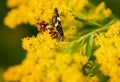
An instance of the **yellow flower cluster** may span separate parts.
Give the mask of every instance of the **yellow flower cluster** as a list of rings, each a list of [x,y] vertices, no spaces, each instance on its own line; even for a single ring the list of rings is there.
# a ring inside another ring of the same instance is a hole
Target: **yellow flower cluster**
[[[10,28],[14,28],[18,25],[23,23],[27,24],[26,23],[33,25],[36,25],[37,19],[40,18],[41,20],[45,20],[46,22],[50,23],[53,12],[55,7],[58,8],[58,9],[60,16],[64,32],[65,31],[65,36],[69,36],[69,38],[73,38],[76,36],[74,36],[77,32],[78,28],[81,28],[85,25],[81,22],[79,22],[74,19],[74,15],[72,14],[76,14],[79,15],[84,14],[88,19],[97,21],[101,20],[100,21],[106,18],[110,17],[111,13],[111,11],[110,10],[105,8],[105,6],[104,2],[100,3],[97,7],[90,7],[88,11],[87,12],[89,13],[85,13],[86,11],[85,7],[90,5],[91,4],[87,1],[89,0],[73,0],[75,1],[67,0],[57,0],[53,1],[43,0],[8,0],[7,3],[7,4],[11,9],[11,10],[7,15],[4,20],[5,25],[9,26]],[[95,13],[92,12],[96,11],[95,12]]]
[[[100,65],[100,69],[103,73],[105,75],[110,77],[109,82],[120,82],[120,21],[119,21],[114,24],[110,26],[109,27],[107,32],[105,33],[100,33],[95,40],[96,46],[98,46],[98,48],[95,52],[94,54],[96,57],[97,61]]]
[[[93,74],[93,76],[88,76],[91,74],[89,74],[85,76],[82,69],[88,62],[89,61],[88,57],[80,53],[84,51],[82,51],[82,47],[87,48],[85,46],[81,47],[80,51],[72,54],[70,53],[63,53],[67,46],[68,48],[68,42],[58,42],[55,40],[51,39],[51,37],[48,32],[47,30],[45,33],[38,33],[36,37],[29,37],[22,39],[23,43],[22,44],[23,48],[27,51],[26,57],[22,62],[21,64],[12,67],[7,70],[4,74],[5,81],[16,82],[99,82],[99,81],[98,77]],[[82,14],[85,14],[86,18],[82,18],[96,21],[100,21],[110,16],[111,15],[111,11],[110,10],[105,8],[105,4],[103,2],[99,4],[96,8],[94,7],[90,7],[87,12],[86,14],[84,10],[84,9],[86,5],[90,5],[88,1],[89,0],[73,0],[75,1],[67,0],[50,0],[52,1],[44,0],[8,0],[7,5],[13,9],[9,12],[4,21],[6,25],[7,25],[11,28],[15,28],[17,24],[18,25],[22,23],[34,25],[36,24],[38,18],[44,20],[49,23],[51,20],[54,8],[57,8],[59,12],[62,24],[65,30],[65,36],[67,36],[67,38],[75,37],[77,36],[73,36],[78,32],[80,27],[84,26],[85,25],[81,22],[74,19],[75,15],[76,13],[78,17]],[[103,34],[102,33],[98,35],[95,41],[96,45],[96,46],[100,47],[94,53],[97,59],[97,63],[101,64],[100,70],[105,74],[111,77],[110,81],[113,82],[119,82],[118,80],[120,68],[119,70],[119,62],[120,58],[119,53],[120,55],[119,40],[119,32],[120,22],[117,22],[117,23],[111,26],[110,27],[107,33]],[[113,69],[110,69],[112,65],[113,63]],[[83,13],[80,11],[84,11]],[[95,13],[92,12],[95,11]]]
[[[55,40],[51,39],[50,35],[46,32],[43,34],[38,33],[37,37],[32,37],[24,38],[23,41],[23,48],[28,51],[27,52],[26,58],[24,60],[21,64],[10,68],[4,73],[4,77],[6,81],[16,82],[20,81],[18,82],[94,82],[92,81],[97,82],[97,77],[93,77],[89,78],[83,75],[82,70],[83,65],[84,65],[88,62],[88,58],[87,57],[82,55],[78,53],[72,54],[64,54],[62,53],[64,49],[67,45],[67,43],[65,42],[56,42]]]
[[[105,5],[105,4],[106,3],[102,2],[95,8],[92,8],[89,12],[87,17],[89,18],[87,19],[98,21],[102,20],[111,16],[112,14],[111,10],[108,8],[106,10]],[[93,14],[93,12],[94,12],[94,13]]]
[[[84,6],[87,4],[87,0],[79,0],[79,3],[78,0],[71,1],[69,0],[54,0],[56,1],[50,0],[51,1],[45,0],[8,0],[7,5],[12,8],[12,9],[8,14],[4,21],[5,21],[5,24],[11,28],[13,28],[17,25],[23,23],[28,23],[32,25],[35,25],[38,18],[39,18],[48,22],[49,22],[52,16],[52,11],[53,13],[54,8],[58,8],[59,12],[61,16],[61,21],[63,21],[69,23],[70,21],[73,22],[73,18],[71,10],[72,11],[79,11],[79,12],[83,10]],[[77,7],[74,7],[75,6]]]

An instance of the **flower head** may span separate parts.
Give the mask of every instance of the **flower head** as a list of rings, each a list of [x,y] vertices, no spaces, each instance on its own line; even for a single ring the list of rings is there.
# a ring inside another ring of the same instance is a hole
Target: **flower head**
[[[109,27],[107,32],[105,33],[100,33],[97,37],[95,41],[97,46],[98,46],[98,48],[95,52],[94,55],[96,56],[97,60],[97,61],[101,66],[100,65],[100,70],[106,75],[110,77],[109,81],[112,82],[118,82],[120,81],[119,76],[120,78],[120,36],[119,38],[120,34],[120,21],[119,21],[114,24],[110,26]]]

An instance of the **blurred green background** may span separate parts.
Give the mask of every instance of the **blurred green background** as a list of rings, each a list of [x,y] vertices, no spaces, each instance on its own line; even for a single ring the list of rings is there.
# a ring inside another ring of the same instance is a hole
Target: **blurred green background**
[[[35,29],[35,26],[26,25],[22,24],[18,26],[16,27],[18,28],[12,29],[11,29],[4,25],[4,19],[7,14],[10,10],[6,5],[7,0],[0,0],[0,82],[4,82],[3,79],[2,75],[3,73],[7,68],[7,67],[15,65],[21,63],[22,59],[24,59],[26,51],[22,49],[22,43],[21,39],[28,36],[32,36],[34,35],[35,37],[38,32],[36,27]],[[120,11],[119,13],[120,7],[120,0],[89,0],[90,2],[96,6],[102,1],[105,1],[107,7],[109,7],[112,11],[115,16],[119,18],[120,16]]]
[[[25,37],[30,36],[36,35],[38,31],[37,30],[35,27],[36,26],[25,25],[23,24],[16,27],[18,28],[12,29],[11,29],[4,25],[4,19],[7,14],[10,10],[6,5],[6,1],[8,0],[0,0],[0,82],[4,82],[3,79],[2,75],[5,69],[6,71],[7,67],[15,65],[21,63],[22,59],[24,59],[26,51],[24,51],[22,47],[22,43],[21,39]]]

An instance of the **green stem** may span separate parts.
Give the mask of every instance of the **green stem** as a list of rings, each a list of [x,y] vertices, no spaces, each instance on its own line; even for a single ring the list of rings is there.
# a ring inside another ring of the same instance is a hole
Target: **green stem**
[[[99,28],[91,32],[87,33],[87,34],[82,36],[77,40],[78,42],[90,36],[92,32],[93,33],[100,32],[107,29],[109,27],[107,26],[112,24],[117,20],[115,19],[114,19],[111,21],[103,27],[101,28]]]
[[[78,14],[73,13],[74,19],[79,21],[82,22],[83,22],[89,25],[93,25],[99,27],[104,27],[102,25],[96,22],[92,21],[88,19],[83,15],[82,14],[76,15]]]
[[[75,17],[73,18],[79,21],[81,21],[89,25],[93,25],[99,27],[104,27],[102,25],[97,23],[98,22],[91,21],[82,17]]]

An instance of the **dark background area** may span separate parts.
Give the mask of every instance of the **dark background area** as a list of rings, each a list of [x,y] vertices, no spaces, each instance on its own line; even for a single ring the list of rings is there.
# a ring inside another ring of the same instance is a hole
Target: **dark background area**
[[[7,14],[10,10],[7,6],[6,4],[7,0],[0,0],[0,82],[4,82],[3,75],[4,72],[8,67],[21,63],[25,56],[26,52],[27,51],[23,50],[22,45],[22,41],[21,39],[25,37],[31,36],[35,36],[36,35],[38,31],[37,32],[37,28],[34,27],[36,26],[33,26],[22,24],[18,26],[14,29],[10,29],[10,28],[4,25],[4,19],[7,15]]]
[[[8,0],[0,0],[0,66],[3,67],[7,67],[13,65],[15,65],[21,63],[22,60],[24,59],[26,51],[24,49],[23,51],[22,45],[22,41],[21,39],[25,37],[30,36],[36,35],[38,31],[37,30],[35,27],[35,26],[26,25],[22,24],[18,26],[14,29],[11,29],[4,25],[4,18],[5,18],[7,14],[10,10],[6,5],[6,1]]]

